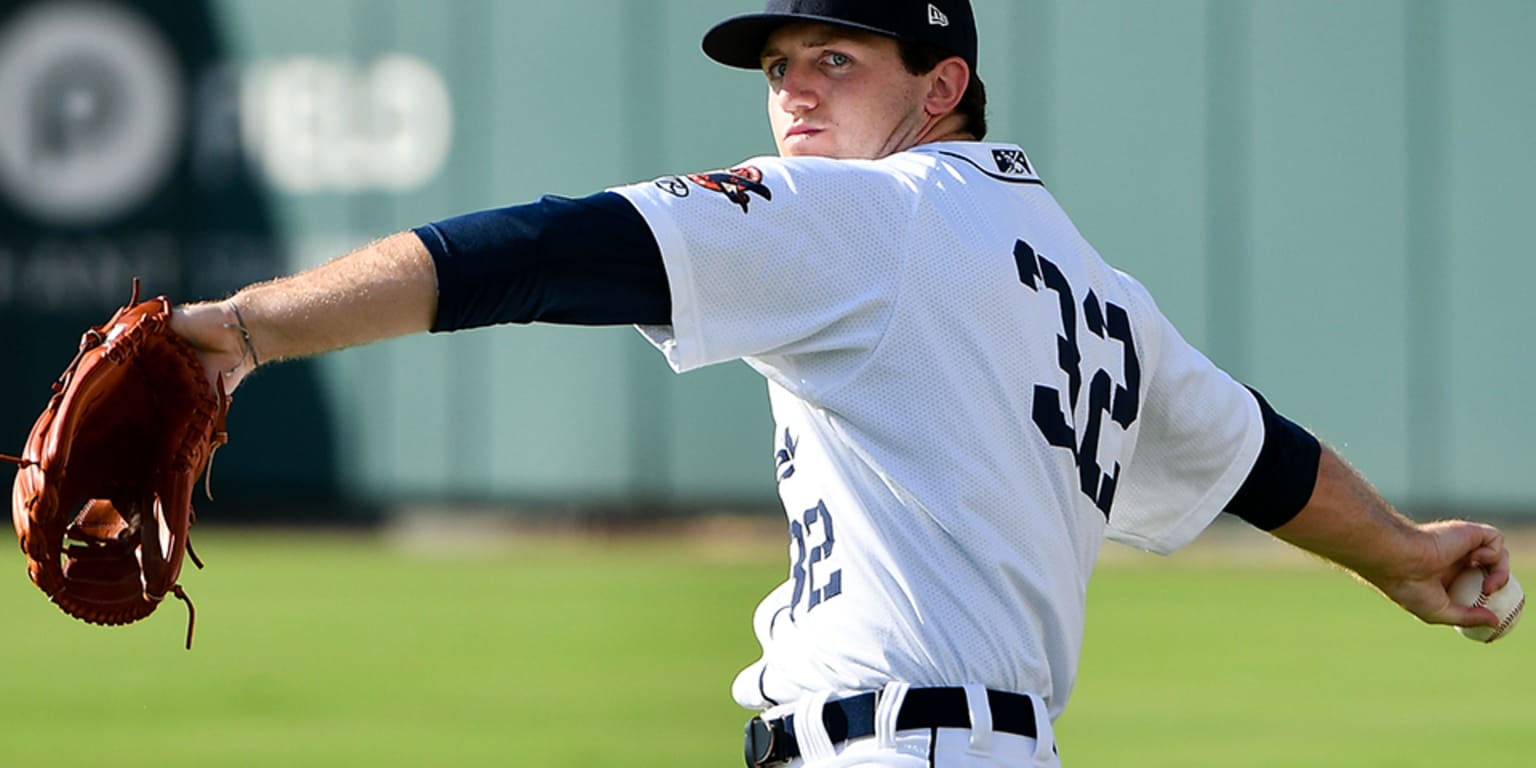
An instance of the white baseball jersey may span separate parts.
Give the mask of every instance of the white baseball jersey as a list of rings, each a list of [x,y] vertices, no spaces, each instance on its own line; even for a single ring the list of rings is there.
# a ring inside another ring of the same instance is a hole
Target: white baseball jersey
[[[1074,684],[1083,633],[1087,585],[1103,536],[1164,553],[1195,538],[1237,491],[1258,455],[1264,430],[1254,397],[1181,338],[1139,283],[1103,262],[1047,192],[1017,146],[959,142],[927,144],[874,162],[764,157],[727,171],[664,179],[618,189],[644,216],[659,244],[671,287],[673,325],[641,328],[678,372],[741,358],[767,379],[773,414],[777,481],[789,524],[790,577],[760,604],[754,621],[763,656],[738,676],[732,693],[743,706],[768,709],[814,691],[876,690],[892,679],[923,685],[984,684],[995,689],[1039,694],[1059,716]]]

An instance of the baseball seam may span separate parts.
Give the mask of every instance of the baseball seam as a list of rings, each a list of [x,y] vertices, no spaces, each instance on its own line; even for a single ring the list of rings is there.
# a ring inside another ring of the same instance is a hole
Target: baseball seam
[[[1526,599],[1523,595],[1516,606],[1505,616],[1487,639],[1483,640],[1484,643],[1490,643],[1502,637],[1522,614]],[[1488,600],[1491,595],[1484,593],[1480,593],[1479,597],[1472,607],[1487,607]]]
[[[1497,637],[1502,636],[1519,617],[1523,611],[1526,597],[1522,596],[1519,602],[1514,608],[1501,622],[1494,636]]]

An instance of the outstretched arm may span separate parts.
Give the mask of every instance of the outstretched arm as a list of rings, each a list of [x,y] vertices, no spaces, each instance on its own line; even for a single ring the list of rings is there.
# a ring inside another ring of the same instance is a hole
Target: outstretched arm
[[[223,375],[225,391],[232,391],[258,365],[289,358],[303,357],[431,329],[438,297],[433,259],[418,236],[408,231],[387,237],[314,269],[248,287],[224,301],[189,305],[175,310],[171,327],[197,348],[211,376]]]
[[[1490,526],[1461,521],[1416,524],[1394,510],[1367,482],[1328,447],[1323,447],[1312,497],[1299,514],[1271,532],[1283,540],[1327,558],[1351,570],[1399,605],[1428,623],[1468,626],[1498,626],[1498,619],[1489,609],[1455,606],[1446,591],[1456,576],[1469,567],[1483,567],[1488,573],[1484,583],[1485,593],[1499,589],[1509,580],[1509,555],[1501,532]]]
[[[259,364],[306,356],[428,330],[449,331],[496,324],[542,322],[583,325],[666,324],[672,319],[669,283],[656,240],[639,212],[624,197],[607,192],[580,199],[547,197],[533,203],[467,214],[388,237],[313,270],[244,288],[226,301],[191,305],[177,310],[171,326],[199,350],[211,379],[221,378],[228,393]]]

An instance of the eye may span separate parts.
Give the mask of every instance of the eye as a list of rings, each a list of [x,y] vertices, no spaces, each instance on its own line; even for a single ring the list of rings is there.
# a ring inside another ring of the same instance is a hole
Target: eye
[[[781,80],[785,75],[787,65],[785,61],[781,60],[776,60],[765,65],[764,70],[766,75],[769,80]]]
[[[823,61],[830,66],[835,67],[842,67],[851,63],[851,58],[845,54],[833,51],[828,51],[823,58]]]

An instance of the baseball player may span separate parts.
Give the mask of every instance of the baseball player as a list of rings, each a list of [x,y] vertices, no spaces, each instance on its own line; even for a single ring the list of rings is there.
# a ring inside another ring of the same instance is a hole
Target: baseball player
[[[773,410],[775,475],[788,522],[788,578],[759,605],[753,621],[763,654],[736,677],[733,696],[753,711],[744,747],[749,766],[1058,766],[1052,727],[1072,692],[1083,634],[1087,585],[1103,537],[1164,553],[1189,542],[1224,510],[1352,569],[1427,623],[1495,625],[1490,611],[1451,605],[1445,586],[1468,565],[1485,566],[1490,591],[1508,580],[1508,554],[1498,529],[1461,521],[1417,525],[1399,515],[1332,451],[1186,343],[1137,281],[1109,266],[1077,232],[1018,145],[987,142],[974,16],[967,0],[769,0],[765,13],[732,18],[708,31],[702,47],[717,62],[761,73],[778,152],[719,169],[621,186],[581,199],[551,199],[458,217],[394,235],[314,270],[242,290],[226,301],[184,307],[174,325],[201,349],[210,373],[232,388],[259,365],[399,335],[507,323],[634,324],[678,372],[739,358],[765,377]]]

